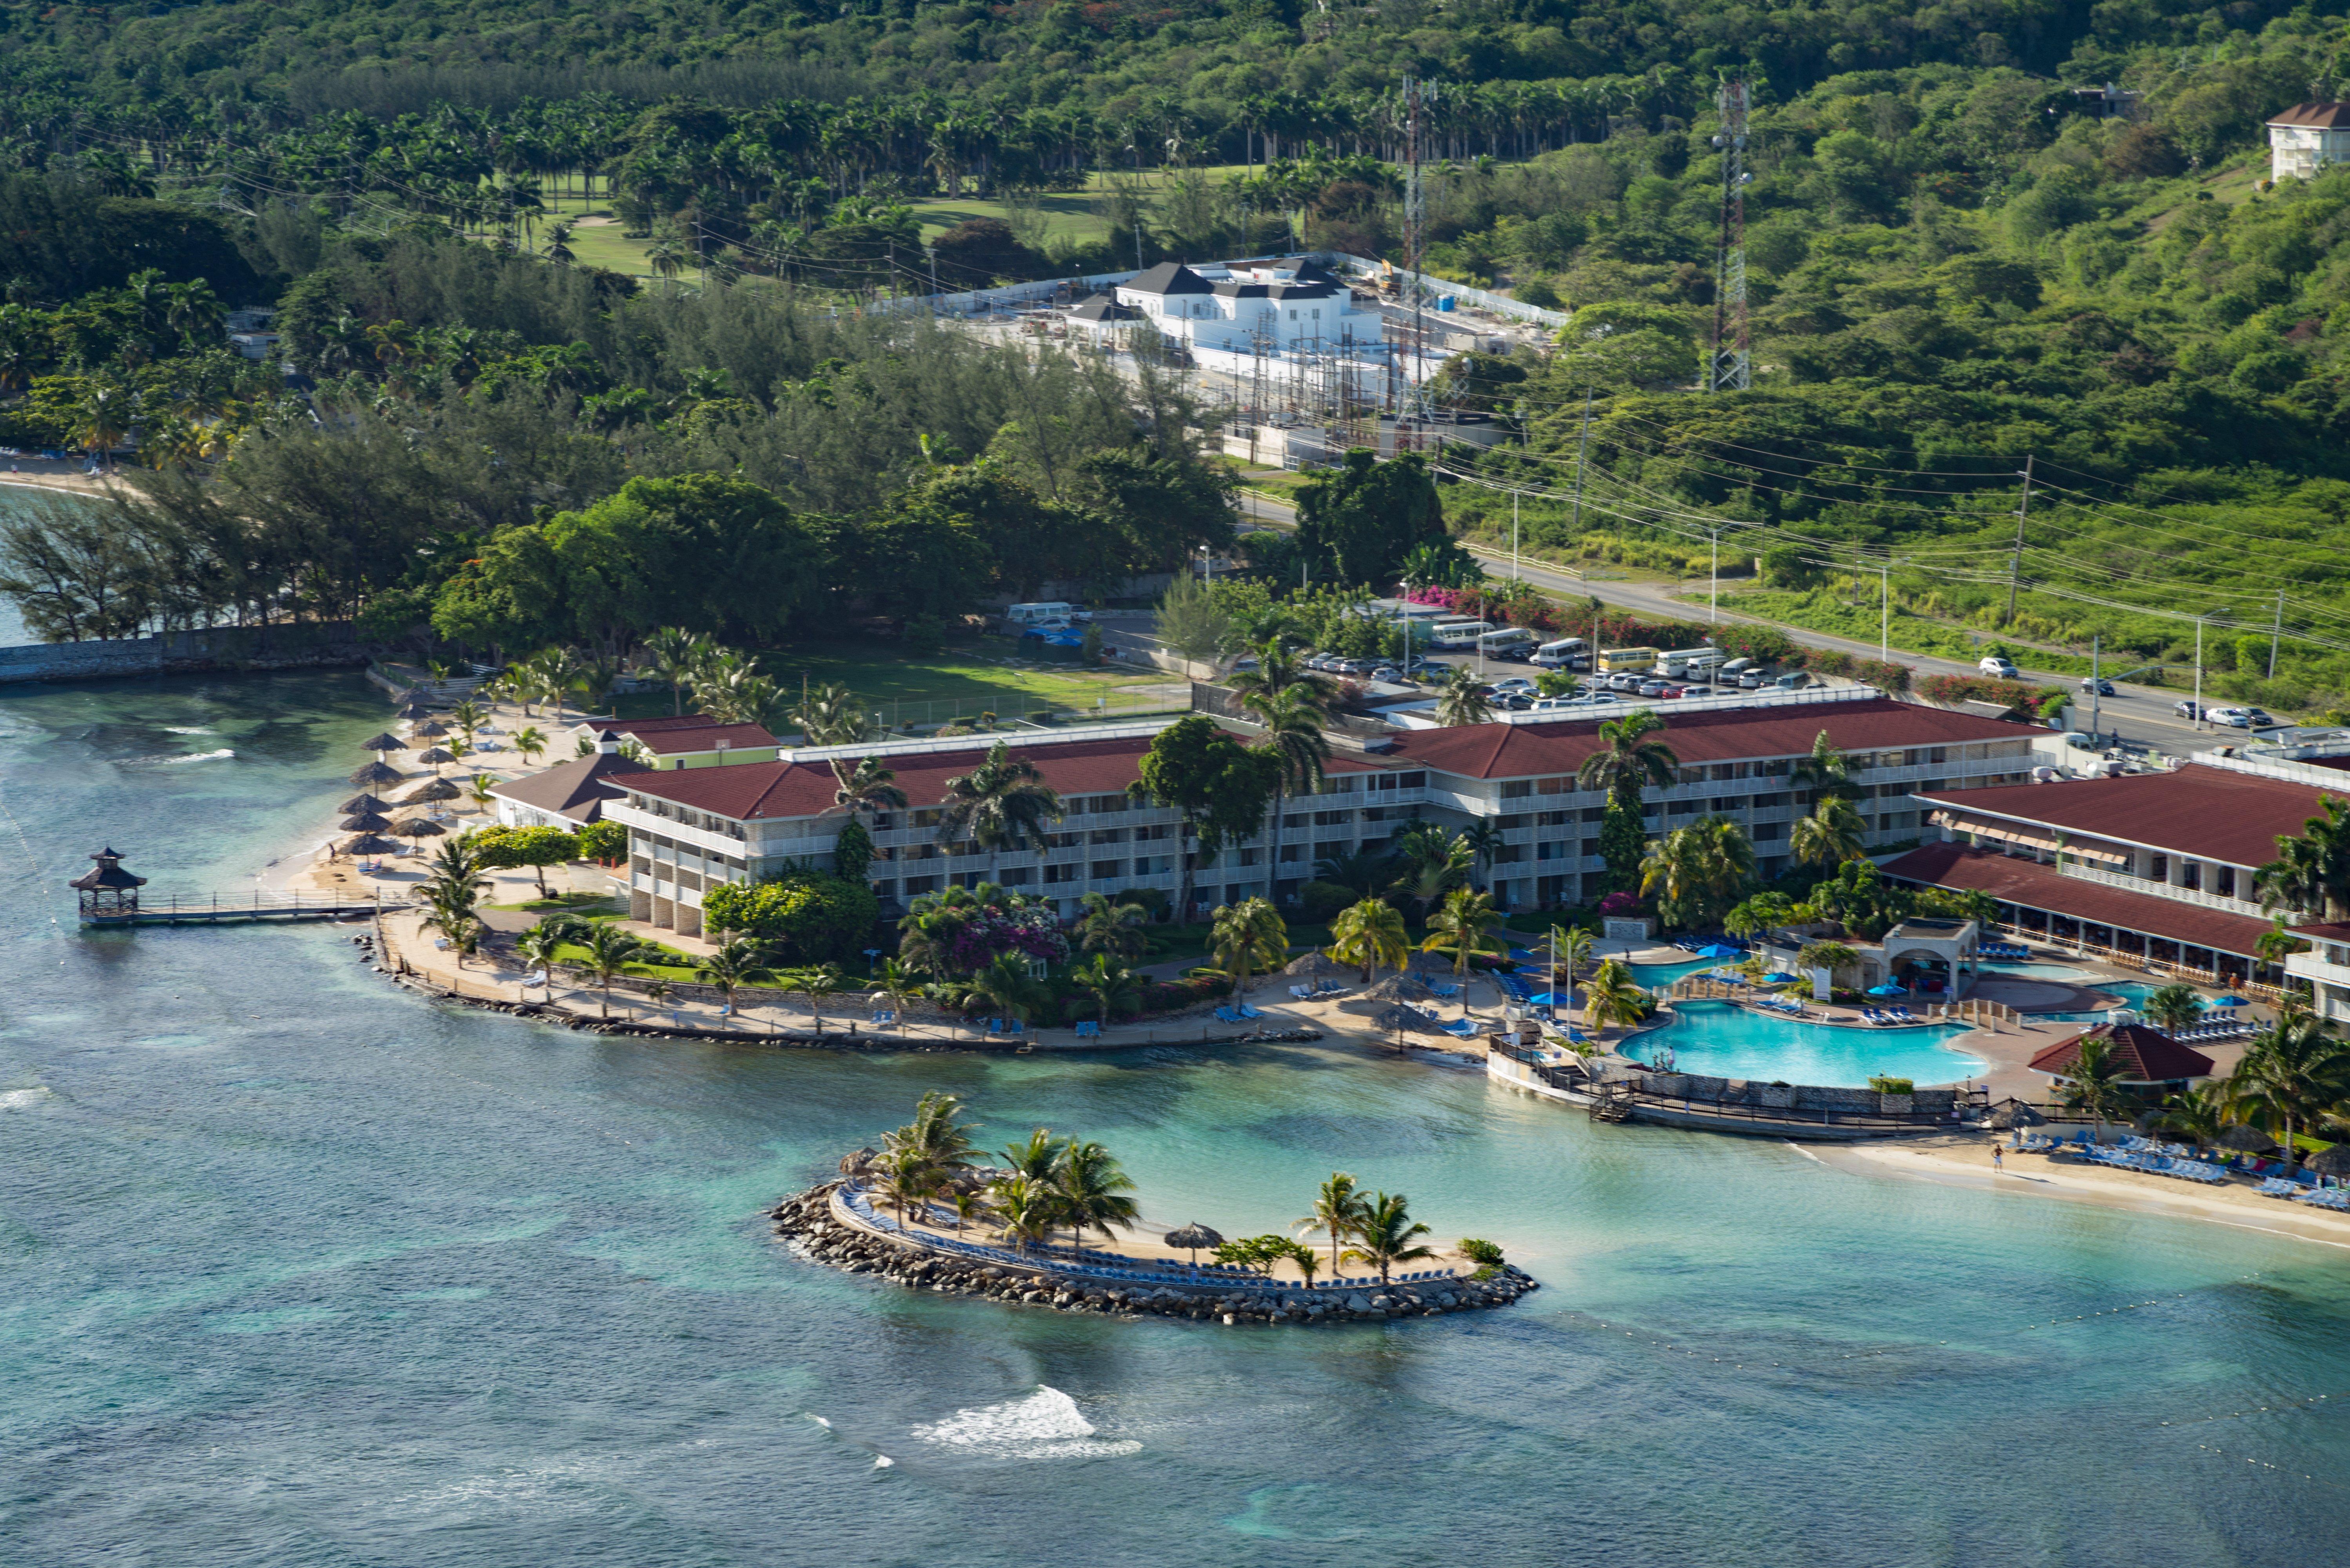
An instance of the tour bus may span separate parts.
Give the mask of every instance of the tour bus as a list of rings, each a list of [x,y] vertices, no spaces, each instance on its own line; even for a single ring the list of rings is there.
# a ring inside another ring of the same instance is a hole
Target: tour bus
[[[1546,668],[1565,668],[1578,662],[1587,666],[1587,642],[1580,638],[1566,638],[1540,645],[1532,662]]]
[[[1005,620],[1018,627],[1039,626],[1053,622],[1066,623],[1089,621],[1092,618],[1089,613],[1069,601],[1042,601],[1012,604],[1004,614]]]
[[[1710,674],[1722,663],[1726,657],[1721,649],[1708,647],[1669,652],[1661,656],[1661,675],[1675,680]]]
[[[1659,649],[1648,647],[1603,649],[1599,657],[1598,671],[1604,673],[1647,671],[1656,669],[1659,658]]]
[[[1536,633],[1523,628],[1508,628],[1484,633],[1477,640],[1478,651],[1489,658],[1505,658],[1522,652],[1530,654],[1540,640]]]
[[[1430,630],[1431,641],[1437,648],[1454,651],[1473,649],[1482,636],[1497,629],[1489,623],[1480,620],[1452,620],[1437,622]]]

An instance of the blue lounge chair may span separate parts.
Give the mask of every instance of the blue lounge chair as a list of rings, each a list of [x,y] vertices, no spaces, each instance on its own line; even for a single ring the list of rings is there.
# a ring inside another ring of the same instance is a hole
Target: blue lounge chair
[[[1263,1016],[1263,1012],[1250,1005],[1243,1004],[1237,1010],[1237,1016],[1243,1020],[1253,1020]]]
[[[1438,1026],[1445,1033],[1461,1038],[1471,1038],[1479,1033],[1479,1027],[1473,1020],[1465,1018]]]

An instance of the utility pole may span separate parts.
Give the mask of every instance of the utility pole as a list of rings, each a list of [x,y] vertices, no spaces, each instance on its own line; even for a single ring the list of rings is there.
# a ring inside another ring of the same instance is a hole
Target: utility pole
[[[2034,456],[2027,455],[2027,466],[2022,475],[2024,481],[2022,502],[2017,514],[2018,524],[2011,567],[2011,586],[2004,624],[2012,624],[2015,616],[2022,552],[2023,547],[2025,521],[2028,511]]]
[[[2196,618],[2196,649],[2195,664],[2194,722],[2197,732],[2200,733],[2204,730],[2203,707],[2201,700],[2204,658],[2203,646],[2205,618],[2199,615]]]
[[[1424,184],[1421,172],[1423,84],[1409,75],[1402,80],[1406,137],[1405,242],[1410,289],[1413,369],[1401,391],[1405,406],[1399,406],[1399,416],[1408,410],[1423,417],[1429,412],[1425,399],[1425,290],[1422,271],[1426,218]]]
[[[1522,580],[1520,555],[1520,494],[1513,489],[1512,493],[1513,507],[1512,553],[1513,582]]]
[[[1880,662],[1889,662],[1889,556],[1880,565],[1881,587]]]
[[[2100,655],[2100,636],[2093,632],[2092,670],[2090,691],[2092,701],[2092,714],[2091,733],[2093,740],[2100,734],[2102,682]]]
[[[2267,670],[2267,680],[2273,680],[2275,677],[2279,641],[2281,637],[2282,617],[2284,590],[2280,588],[2277,594],[2277,600],[2272,625],[2272,645]]]
[[[1713,524],[1710,530],[1711,558],[1709,595],[1709,624],[1718,624],[1719,539],[1720,534],[1719,524]]]
[[[1586,387],[1586,398],[1580,422],[1573,497],[1573,514],[1571,531],[1579,534],[1580,510],[1589,418],[1595,389]]]

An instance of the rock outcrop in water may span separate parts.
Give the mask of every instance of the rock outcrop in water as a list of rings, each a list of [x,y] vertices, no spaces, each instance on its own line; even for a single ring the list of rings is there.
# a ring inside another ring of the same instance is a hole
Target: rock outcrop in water
[[[981,1296],[1009,1303],[1128,1317],[1146,1314],[1220,1322],[1300,1324],[1425,1316],[1502,1306],[1539,1287],[1538,1282],[1512,1265],[1499,1265],[1477,1279],[1400,1282],[1383,1287],[1232,1289],[1208,1282],[1151,1283],[1090,1273],[1066,1261],[1040,1257],[1026,1264],[992,1262],[949,1253],[871,1231],[843,1218],[831,1200],[842,1183],[835,1180],[786,1199],[773,1212],[776,1233],[795,1240],[809,1257],[849,1273],[870,1274],[909,1288]]]

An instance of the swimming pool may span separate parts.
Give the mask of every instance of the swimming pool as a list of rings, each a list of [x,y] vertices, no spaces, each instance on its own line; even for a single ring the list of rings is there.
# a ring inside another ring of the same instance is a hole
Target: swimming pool
[[[2058,962],[2015,962],[1981,965],[1981,972],[1987,976],[2005,975],[2021,978],[2072,981],[2091,981],[2097,979],[2093,973],[2075,965]]]
[[[1735,964],[1739,960],[1698,960],[1656,964],[1632,963],[1628,965],[1634,982],[1651,990],[1659,990],[1687,975]]]
[[[1944,1047],[1942,1043],[1966,1032],[1963,1026],[1936,1025],[1882,1030],[1783,1021],[1752,1013],[1726,1002],[1686,1001],[1675,1004],[1673,1022],[1628,1041],[1626,1049],[1638,1059],[1654,1062],[1668,1049],[1678,1070],[1699,1075],[1831,1086],[1864,1087],[1876,1075],[1909,1077],[1921,1085],[1945,1084],[1984,1074],[1984,1061]]]

